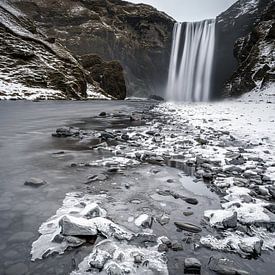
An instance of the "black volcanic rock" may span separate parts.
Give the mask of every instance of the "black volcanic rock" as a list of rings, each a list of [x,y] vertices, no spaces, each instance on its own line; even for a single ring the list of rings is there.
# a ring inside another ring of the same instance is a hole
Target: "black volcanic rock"
[[[125,71],[127,91],[128,95],[140,96],[161,93],[160,89],[165,87],[168,72],[172,32],[174,20],[165,14],[148,5],[140,4],[136,5],[131,3],[119,0],[42,0],[38,1],[34,0],[10,0],[17,6],[27,14],[46,32],[49,37],[56,38],[56,40],[65,46],[75,54],[81,56],[89,54],[94,54],[98,55],[106,61],[117,60],[121,63]]]
[[[257,77],[261,79],[266,78],[265,83],[269,82],[268,78],[272,79],[272,73],[265,74],[273,70],[267,67],[269,62],[260,51],[264,47],[263,43],[270,43],[266,40],[272,40],[268,38],[272,33],[272,23],[267,21],[275,19],[268,19],[265,17],[271,15],[274,4],[274,0],[239,0],[226,11],[217,17],[216,30],[216,42],[214,66],[214,80],[213,89],[215,97],[239,95],[256,87],[255,81],[251,79],[252,71],[255,73],[259,70]],[[269,32],[266,28],[271,28]],[[274,53],[274,43],[272,48]]]
[[[250,91],[255,88],[261,89],[270,85],[270,84],[275,82],[275,2],[270,1],[262,12],[262,15],[259,22],[254,26],[252,30],[248,35],[237,40],[234,49],[234,55],[238,61],[238,67],[226,85],[225,90],[226,94],[233,96],[237,96]]]
[[[20,12],[12,7],[5,1],[1,1],[0,6],[0,99],[21,99],[25,98],[34,99],[80,99],[86,97],[86,82],[83,71],[78,63],[69,52],[60,46],[60,45],[48,42],[45,37],[36,29],[35,25]],[[52,89],[52,91],[46,90],[42,88]]]
[[[96,81],[105,92],[109,95],[116,99],[121,99],[119,100],[125,99],[126,95],[126,86],[123,71],[121,64],[117,61],[111,61],[107,62],[102,60],[98,55],[88,54],[80,57],[79,60],[85,70],[89,72],[88,78],[87,78],[89,82]]]

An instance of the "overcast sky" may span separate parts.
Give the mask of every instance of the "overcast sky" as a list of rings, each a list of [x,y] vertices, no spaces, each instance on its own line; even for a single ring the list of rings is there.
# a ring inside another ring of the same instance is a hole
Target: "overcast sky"
[[[199,20],[214,18],[223,11],[224,11],[238,0],[126,0],[134,3],[144,3],[149,4],[155,7],[160,10],[165,12],[171,16],[178,21],[201,21]]]

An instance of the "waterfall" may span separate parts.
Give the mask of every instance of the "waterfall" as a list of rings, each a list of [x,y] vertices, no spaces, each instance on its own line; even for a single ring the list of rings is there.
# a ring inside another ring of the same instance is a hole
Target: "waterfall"
[[[208,101],[210,96],[212,70],[215,42],[215,20],[206,20],[201,22],[179,23],[175,23],[173,34],[173,41],[170,60],[168,81],[167,84],[166,96],[167,100],[178,101],[185,101],[189,102],[194,101]]]

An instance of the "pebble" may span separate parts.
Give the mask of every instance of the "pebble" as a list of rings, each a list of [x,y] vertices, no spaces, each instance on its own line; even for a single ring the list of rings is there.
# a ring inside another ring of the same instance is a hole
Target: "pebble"
[[[168,245],[166,246],[171,246],[172,242],[171,241],[168,237],[164,236],[160,237],[159,239],[162,243]]]
[[[198,204],[198,200],[194,198],[182,198],[184,201],[188,203],[193,205],[197,205]]]
[[[195,225],[190,223],[178,222],[174,222],[175,225],[178,229],[194,233],[199,233],[203,230],[201,228]]]
[[[171,248],[173,251],[182,251],[183,249],[183,245],[180,243],[176,241],[172,243]]]
[[[135,255],[134,256],[134,263],[137,264],[141,264],[143,261],[143,255],[138,253]]]
[[[158,248],[158,252],[167,252],[169,249],[167,245],[163,243],[159,244]]]
[[[46,181],[43,180],[38,178],[30,178],[30,179],[25,181],[24,185],[34,187],[39,187],[46,184]]]
[[[185,211],[184,210],[183,215],[188,217],[189,216],[193,215],[193,212],[191,211]]]
[[[157,221],[163,226],[169,223],[170,219],[170,217],[169,216],[164,214],[165,215],[161,215],[163,216],[157,218]]]

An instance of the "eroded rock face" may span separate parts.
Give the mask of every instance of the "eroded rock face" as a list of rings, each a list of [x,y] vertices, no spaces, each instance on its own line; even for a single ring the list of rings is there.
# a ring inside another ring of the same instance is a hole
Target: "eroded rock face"
[[[7,99],[80,99],[86,97],[86,81],[83,72],[78,63],[67,50],[49,40],[36,29],[35,25],[17,10],[12,7],[5,1],[1,1],[0,6],[0,65],[0,99]]]
[[[147,5],[142,4],[137,5],[119,0],[61,0],[57,1],[49,0],[12,0],[13,3],[36,21],[39,26],[51,37],[56,37],[59,42],[64,45],[76,55],[96,54],[108,61],[113,60],[118,60],[122,65],[125,71],[127,90],[128,95],[133,95],[137,96],[155,94],[161,94],[160,89],[165,87],[168,72],[172,32],[174,20],[165,14]],[[115,67],[118,72],[118,64],[110,64]],[[111,86],[111,90],[117,89]],[[107,84],[100,84],[104,86]]]
[[[252,30],[248,35],[237,40],[234,47],[234,55],[238,61],[238,67],[231,78],[226,84],[225,91],[230,95],[236,96],[250,91],[255,88],[264,88],[275,82],[275,3],[269,2],[264,10],[260,20],[253,28]]]
[[[243,93],[250,91],[258,85],[262,80],[264,85],[268,82],[274,81],[273,73],[274,69],[274,54],[272,58],[272,50],[274,53],[274,41],[272,44],[272,35],[274,35],[274,15],[274,1],[270,0],[240,0],[226,11],[217,17],[215,58],[214,67],[214,81],[213,88],[214,92],[213,96],[217,97],[228,96],[237,96]]]
[[[87,70],[89,74],[87,78],[89,82],[96,81],[105,92],[115,98],[120,100],[125,99],[126,95],[126,86],[124,77],[123,68],[118,61],[111,61],[107,62],[105,61],[97,55],[92,54],[88,54],[80,57],[79,59],[82,66]]]

